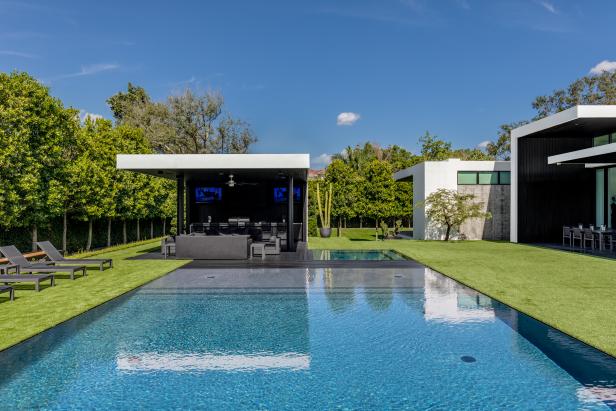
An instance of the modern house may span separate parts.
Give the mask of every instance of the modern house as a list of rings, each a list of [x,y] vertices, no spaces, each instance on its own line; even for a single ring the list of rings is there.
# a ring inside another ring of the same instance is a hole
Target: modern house
[[[394,179],[398,181],[413,181],[413,238],[418,239],[427,239],[434,240],[444,238],[444,229],[433,225],[426,218],[424,202],[429,195],[440,189],[456,190],[461,193],[473,194],[478,202],[484,204],[484,211],[489,211],[492,215],[491,219],[476,218],[466,221],[462,226],[459,233],[454,233],[453,238],[504,240],[509,240],[510,188],[510,163],[506,161],[464,161],[457,159],[451,159],[444,161],[428,161],[400,171],[394,174]]]
[[[529,243],[560,243],[563,226],[579,224],[616,227],[616,199],[616,118],[616,106],[596,105],[592,106],[577,106],[520,127],[511,131],[511,201],[511,241]]]
[[[117,168],[175,180],[177,185],[177,208],[178,234],[175,245],[177,257],[200,259],[242,259],[248,257],[251,243],[262,241],[264,237],[277,239],[283,251],[294,251],[298,242],[305,242],[307,238],[307,217],[308,213],[307,180],[310,160],[308,154],[140,154],[136,155],[122,154],[117,156]]]

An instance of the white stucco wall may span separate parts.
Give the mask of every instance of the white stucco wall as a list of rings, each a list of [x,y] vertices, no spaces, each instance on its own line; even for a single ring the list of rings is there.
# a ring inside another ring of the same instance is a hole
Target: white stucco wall
[[[507,161],[464,161],[457,159],[451,159],[443,161],[430,161],[421,163],[409,168],[400,171],[394,174],[394,179],[399,180],[403,180],[412,178],[413,184],[413,201],[414,205],[413,220],[413,237],[416,239],[436,239],[441,235],[430,228],[426,222],[425,209],[421,203],[431,194],[439,189],[458,190],[457,177],[458,171],[510,171],[510,163]]]

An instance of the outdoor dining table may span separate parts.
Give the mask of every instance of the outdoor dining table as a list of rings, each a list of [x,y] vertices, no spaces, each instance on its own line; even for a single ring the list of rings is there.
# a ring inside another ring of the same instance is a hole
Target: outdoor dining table
[[[612,235],[616,234],[616,230],[612,229],[601,230],[596,228],[591,230],[594,234],[598,234],[599,242],[599,250],[605,250],[604,237],[604,235]]]

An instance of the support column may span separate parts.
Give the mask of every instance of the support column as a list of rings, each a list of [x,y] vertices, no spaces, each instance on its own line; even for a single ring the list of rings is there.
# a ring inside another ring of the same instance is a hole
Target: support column
[[[177,215],[176,213],[177,221],[177,235],[185,233],[184,222],[184,178],[183,174],[179,174],[176,178],[177,206]]]
[[[295,251],[294,226],[293,224],[294,220],[294,185],[293,176],[289,176],[287,194],[288,192],[288,206],[287,237],[287,251]]]
[[[184,180],[185,187],[184,192],[185,190],[185,202],[184,200],[185,208],[185,217],[184,221],[185,221],[184,225],[186,233],[190,233],[190,228],[189,226],[191,222],[191,183],[185,179]]]

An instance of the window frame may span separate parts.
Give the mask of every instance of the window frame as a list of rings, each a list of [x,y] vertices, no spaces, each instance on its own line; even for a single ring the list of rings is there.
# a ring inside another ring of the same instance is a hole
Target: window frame
[[[480,171],[458,170],[457,173],[457,185],[511,185],[511,171]],[[479,177],[481,173],[492,173],[497,175],[496,179],[496,183],[488,183],[490,184],[480,183]],[[474,183],[460,183],[460,174],[465,175],[470,175],[475,174]],[[503,175],[509,175],[508,182],[503,182]]]

